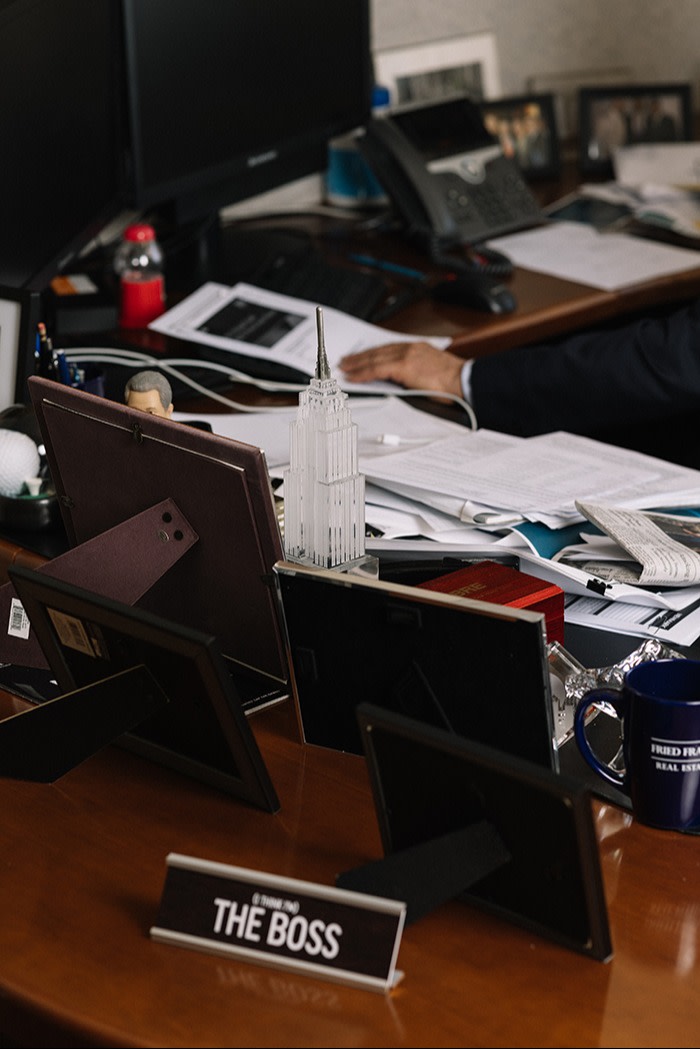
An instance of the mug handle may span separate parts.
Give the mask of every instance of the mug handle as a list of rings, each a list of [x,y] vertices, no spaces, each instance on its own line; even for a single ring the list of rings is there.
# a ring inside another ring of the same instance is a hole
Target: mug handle
[[[622,691],[602,688],[590,690],[579,702],[574,713],[574,729],[576,741],[583,758],[598,774],[616,787],[624,789],[625,783],[624,775],[600,760],[591,748],[587,738],[585,728],[586,716],[590,707],[597,703],[605,702],[613,707],[618,718],[622,717],[621,708],[623,701]]]

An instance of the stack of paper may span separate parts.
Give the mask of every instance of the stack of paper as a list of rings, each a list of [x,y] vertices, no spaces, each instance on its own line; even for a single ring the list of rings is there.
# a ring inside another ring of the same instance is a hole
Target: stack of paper
[[[567,592],[567,620],[643,637],[652,636],[678,645],[691,644],[700,634],[700,586],[689,579],[662,586],[617,580],[601,567],[600,542],[610,543],[586,517],[580,507],[600,503],[626,510],[700,507],[700,472],[565,432],[522,439],[484,430],[474,431],[411,407],[397,397],[374,398],[352,401],[353,420],[358,424],[360,468],[367,478],[366,521],[376,538],[368,539],[368,551],[386,557],[496,556],[516,553],[526,571],[557,584]],[[289,424],[297,412],[293,409],[248,415],[208,415],[215,431],[265,448],[272,477],[280,480],[288,458]],[[586,538],[589,556],[579,559],[570,552],[584,542]]]
[[[585,519],[576,503],[596,500],[635,509],[665,506],[696,506],[700,498],[700,472],[573,434],[559,432],[528,438],[518,438],[486,430],[463,431],[417,447],[400,448],[389,456],[366,456],[361,467],[371,480],[389,488],[399,487],[402,493],[451,513],[457,518],[483,524],[523,520],[536,521],[557,529]]]
[[[700,634],[700,594],[688,580],[672,589],[612,578],[607,572],[586,571],[587,560],[556,559],[561,549],[581,542],[581,533],[594,531],[580,508],[591,503],[626,510],[700,507],[700,472],[564,432],[523,439],[485,430],[472,430],[409,407],[397,395],[402,391],[388,382],[356,387],[356,392],[394,395],[353,400],[352,413],[359,430],[359,465],[367,480],[366,519],[372,535],[372,552],[426,555],[430,549],[442,554],[517,553],[533,574],[557,583],[568,595],[567,619],[686,644]],[[266,359],[311,376],[317,359],[315,305],[243,284],[232,287],[208,283],[153,323],[152,328],[244,357]],[[635,242],[634,248],[575,223],[559,224],[518,235],[518,244],[559,262],[568,256],[614,286],[640,279],[639,264],[655,275],[697,265],[695,253]],[[289,455],[289,424],[296,416],[296,408],[266,413],[208,416],[214,431],[263,447],[273,477],[280,481]],[[384,342],[415,337],[386,331],[329,308],[324,311],[327,351],[332,370],[343,355]],[[550,239],[564,238],[565,251],[553,250]],[[433,338],[434,345],[444,348],[448,340]]]

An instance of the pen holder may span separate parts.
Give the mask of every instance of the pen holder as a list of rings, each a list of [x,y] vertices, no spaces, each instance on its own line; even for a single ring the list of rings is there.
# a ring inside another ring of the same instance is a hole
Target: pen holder
[[[78,384],[78,388],[85,391],[100,397],[105,397],[105,374],[103,370],[91,365],[87,365],[83,367],[79,366],[84,376]]]
[[[35,532],[49,530],[57,528],[61,520],[60,509],[55,491],[51,490],[37,495],[22,495],[15,497],[0,496],[0,525],[9,529],[24,532]]]

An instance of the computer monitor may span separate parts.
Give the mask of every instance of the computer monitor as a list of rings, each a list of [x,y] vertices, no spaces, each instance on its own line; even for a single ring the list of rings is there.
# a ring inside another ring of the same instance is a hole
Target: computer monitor
[[[259,448],[152,415],[46,379],[30,377],[29,388],[71,548],[101,535],[166,499],[172,499],[199,538],[138,601],[138,606],[165,618],[216,636],[232,667],[237,685],[242,692],[249,676],[252,690],[260,677],[263,695],[266,685],[286,688],[288,672],[272,580],[272,567],[282,555],[282,542],[264,453]],[[104,555],[126,571],[144,563],[145,550],[116,548]],[[104,570],[102,558],[93,573],[98,584]],[[79,583],[87,589],[97,589],[83,580]]]
[[[0,137],[3,158],[0,176],[0,285],[42,290],[51,278],[86,245],[123,206],[123,147],[119,49],[113,45],[119,38],[120,11],[117,0],[1,0],[0,7]]]
[[[367,121],[371,97],[369,0],[123,0],[131,163],[130,181],[134,204],[140,208],[168,205],[179,222],[217,216],[218,209],[326,169],[328,139]]]

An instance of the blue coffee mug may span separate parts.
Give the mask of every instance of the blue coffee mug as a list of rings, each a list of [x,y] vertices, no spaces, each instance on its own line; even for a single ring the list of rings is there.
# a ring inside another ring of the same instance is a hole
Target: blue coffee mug
[[[642,663],[627,673],[621,689],[601,688],[591,690],[580,700],[575,711],[574,728],[578,746],[585,760],[603,778],[630,795],[634,817],[649,826],[700,834],[700,660],[668,659]],[[591,748],[586,733],[586,718],[592,704],[609,703],[621,721],[624,772],[619,772],[599,759]]]

